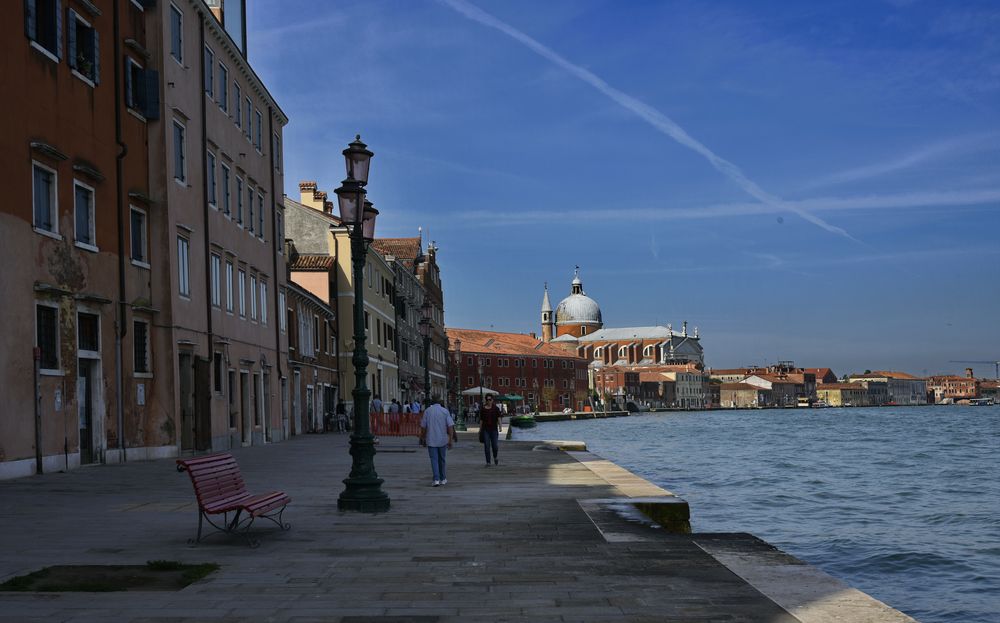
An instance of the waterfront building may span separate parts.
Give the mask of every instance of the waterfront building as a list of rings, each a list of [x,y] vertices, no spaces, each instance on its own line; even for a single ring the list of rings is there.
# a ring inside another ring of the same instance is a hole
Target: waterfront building
[[[131,61],[160,70],[144,74],[140,83],[162,94],[157,119],[144,119],[149,134],[151,206],[144,218],[151,222],[150,249],[161,250],[148,260],[151,289],[147,304],[152,337],[149,353],[157,385],[171,397],[174,428],[163,442],[177,450],[220,450],[284,439],[287,411],[287,335],[281,328],[286,265],[282,239],[282,130],[288,119],[248,62],[245,16],[240,2],[213,2],[211,8],[202,0],[176,0],[172,2],[142,2],[150,46],[140,51],[126,41]],[[128,65],[126,84],[134,70]]]
[[[725,408],[753,408],[767,406],[773,404],[772,391],[760,386],[742,382],[724,382],[719,385],[720,393],[720,405]]]
[[[708,391],[709,378],[697,364],[689,363],[677,365],[664,365],[657,368],[665,377],[675,383],[675,406],[684,409],[702,409],[710,406],[710,401]]]
[[[307,262],[301,257],[292,260],[290,268],[294,275],[287,288],[285,316],[279,320],[288,330],[288,367],[291,372],[290,405],[290,416],[282,422],[286,436],[325,431],[325,423],[332,421],[338,396],[339,378],[336,326],[336,315],[328,303],[328,297],[321,296],[297,283],[294,277],[297,271],[300,279],[305,275],[315,274],[329,276],[334,265],[330,257],[306,256]],[[323,268],[317,271],[309,265],[319,265]]]
[[[43,471],[68,470],[84,464],[121,461],[126,448],[130,459],[143,457],[148,446],[166,446],[171,439],[160,428],[168,423],[162,389],[147,376],[151,305],[141,300],[149,280],[149,159],[146,122],[123,112],[135,105],[137,114],[154,118],[158,108],[131,99],[132,93],[114,80],[115,68],[136,57],[127,40],[144,50],[148,46],[142,6],[123,1],[117,11],[82,1],[56,3],[29,0],[6,3],[2,29],[3,85],[6,91],[4,131],[0,137],[0,163],[6,176],[5,199],[0,207],[0,244],[4,259],[0,285],[4,298],[0,344],[0,379],[6,407],[0,415],[0,479],[35,474],[37,462]]]
[[[640,388],[639,393],[640,400],[645,404],[651,407],[670,407],[676,405],[676,382],[665,376],[664,372],[650,372],[644,371],[639,373]]]
[[[503,395],[519,395],[525,398],[524,404],[545,411],[556,411],[567,407],[582,410],[588,398],[587,373],[586,363],[572,353],[546,343],[532,334],[511,333],[454,328],[448,328],[449,358],[453,360],[451,367],[453,394],[448,400],[457,402],[457,392],[480,386],[492,389]],[[479,401],[477,396],[464,398],[466,406]]]
[[[754,366],[741,368],[725,369],[708,368],[707,372],[709,375],[710,379],[719,381],[723,383],[739,383],[761,368]]]
[[[765,405],[782,407],[798,405],[799,397],[810,397],[806,390],[804,382],[800,380],[803,375],[791,375],[784,373],[762,373],[752,374],[741,382],[762,388],[770,391],[770,402]]]
[[[870,395],[873,400],[871,404],[918,405],[927,404],[927,381],[903,372],[891,371],[872,371],[848,376],[848,382],[877,383],[884,383],[886,387],[885,397]]]
[[[860,406],[867,406],[868,395],[868,391],[864,386],[859,383],[824,383],[817,386],[817,399],[826,403],[827,405],[835,407]]]
[[[1000,380],[980,380],[979,389],[979,398],[992,398],[996,404],[1000,399]]]
[[[817,384],[830,383],[835,383],[839,382],[837,375],[829,368],[804,368],[802,372],[813,374]]]
[[[342,397],[347,405],[353,405],[354,376],[353,371],[354,328],[353,323],[354,285],[351,261],[352,254],[348,229],[332,212],[333,206],[326,193],[317,189],[315,182],[300,182],[300,201],[284,198],[285,217],[290,253],[331,258],[334,268],[327,301],[335,316],[337,343],[334,349],[338,358],[336,369],[340,372],[335,398]],[[363,274],[365,288],[364,315],[369,361],[369,389],[384,401],[400,397],[395,348],[395,309],[393,289],[394,278],[392,266],[375,249],[369,249]],[[300,271],[294,271],[291,278],[301,283]]]
[[[419,325],[422,318],[422,308],[424,301],[424,289],[414,270],[416,258],[420,256],[420,238],[405,238],[401,239],[376,239],[372,246],[381,253],[393,268],[394,281],[393,286],[395,306],[395,340],[401,401],[407,403],[424,398],[424,347]]]
[[[957,401],[975,398],[979,398],[979,382],[973,375],[972,368],[966,368],[966,376],[948,375],[937,375],[926,378],[926,383],[928,398],[936,403],[952,403]]]

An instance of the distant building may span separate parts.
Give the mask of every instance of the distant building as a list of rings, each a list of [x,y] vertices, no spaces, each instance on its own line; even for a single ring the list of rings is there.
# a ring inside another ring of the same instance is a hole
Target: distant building
[[[287,425],[289,435],[324,431],[324,422],[334,416],[339,387],[336,329],[336,317],[326,298],[322,298],[296,283],[290,282],[287,289],[287,317],[283,322],[288,329],[289,367],[292,373],[291,394],[291,417]],[[294,262],[291,270],[297,269]]]
[[[817,386],[817,399],[824,402],[830,406],[840,407],[843,406],[867,406],[868,394],[868,389],[859,383],[825,383]]]
[[[953,402],[966,399],[979,398],[979,381],[973,376],[971,368],[966,368],[966,376],[948,375],[941,375],[931,376],[926,379],[928,398],[932,397],[935,403]]]
[[[835,373],[829,368],[803,368],[802,372],[813,374],[817,384],[830,383],[835,383],[839,382]]]
[[[720,406],[726,408],[750,408],[766,406],[773,404],[772,390],[759,386],[741,382],[722,382],[720,386]]]
[[[927,404],[927,383],[924,379],[920,379],[907,373],[892,371],[876,371],[850,375],[847,379],[851,382],[874,383],[884,383],[886,395],[880,398],[874,395],[872,404],[919,405]],[[876,388],[876,394],[880,391]]]
[[[457,402],[458,392],[481,386],[508,395],[521,395],[526,405],[545,411],[555,411],[568,407],[582,411],[588,395],[586,362],[571,353],[545,343],[533,335],[453,328],[448,328],[449,358],[453,362],[451,367],[453,394],[449,400]],[[478,394],[464,398],[465,406],[479,401]]]
[[[770,402],[765,406],[797,406],[799,396],[808,396],[803,383],[797,378],[790,378],[785,374],[756,373],[751,375],[741,382],[759,387],[770,391]]]

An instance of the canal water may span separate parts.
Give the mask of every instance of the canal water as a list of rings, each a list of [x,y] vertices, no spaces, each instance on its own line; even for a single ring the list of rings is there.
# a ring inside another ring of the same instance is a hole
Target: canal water
[[[585,440],[589,449],[689,501],[695,532],[750,532],[925,623],[1000,623],[1000,407],[929,406],[904,408],[807,409],[686,412],[539,424],[537,428],[515,432],[515,439]]]

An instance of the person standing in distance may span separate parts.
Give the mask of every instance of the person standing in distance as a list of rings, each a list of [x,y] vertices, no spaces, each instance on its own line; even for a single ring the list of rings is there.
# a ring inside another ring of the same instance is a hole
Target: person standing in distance
[[[441,406],[439,397],[435,396],[431,400],[432,405],[425,409],[420,423],[420,445],[427,446],[432,469],[432,486],[436,487],[447,484],[446,467],[446,459],[447,449],[451,449],[454,433],[454,422],[448,410]]]
[[[484,445],[486,464],[489,468],[491,461],[491,448],[492,450],[492,461],[494,465],[498,465],[498,442],[502,416],[500,409],[496,405],[492,395],[485,396],[485,405],[480,412],[480,429],[483,433],[482,441]]]

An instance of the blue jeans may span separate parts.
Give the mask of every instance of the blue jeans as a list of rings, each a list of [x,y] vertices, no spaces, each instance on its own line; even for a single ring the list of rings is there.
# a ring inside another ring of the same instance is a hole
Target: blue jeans
[[[446,460],[447,446],[437,447],[432,447],[428,446],[428,451],[431,463],[433,475],[433,480],[438,481],[446,479]]]
[[[488,465],[491,461],[491,448],[492,450],[492,462],[497,463],[498,447],[498,439],[499,433],[497,429],[493,428],[494,429],[484,429],[484,442],[485,460]]]

